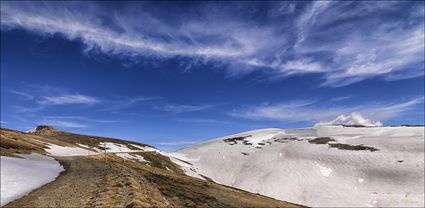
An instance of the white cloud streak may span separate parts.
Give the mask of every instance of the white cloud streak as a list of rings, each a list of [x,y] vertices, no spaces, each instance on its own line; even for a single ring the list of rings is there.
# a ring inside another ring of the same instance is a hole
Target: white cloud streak
[[[18,113],[33,113],[41,110],[44,108],[41,106],[36,106],[30,107],[14,105],[11,107]]]
[[[213,107],[212,105],[183,105],[171,104],[167,104],[165,105],[156,109],[176,114],[185,113],[191,112],[200,111],[201,111],[209,109]]]
[[[21,113],[34,113],[42,110],[48,107],[53,106],[79,105],[90,105],[103,103],[104,101],[100,99],[88,95],[84,95],[69,89],[50,86],[48,85],[23,85],[20,90],[10,90],[8,91],[23,98],[28,102],[24,105],[16,105],[12,106],[16,112]]]
[[[90,96],[78,94],[65,94],[67,95],[53,96],[44,96],[38,103],[42,105],[60,105],[79,104],[95,104],[101,102],[99,99]]]
[[[334,97],[333,99],[332,97],[330,101],[339,101],[346,100],[352,98],[352,96],[350,95],[346,95],[348,96]]]
[[[231,75],[243,74],[260,70],[274,78],[276,74],[284,77],[296,74],[317,73],[323,74],[324,81],[322,85],[335,87],[347,85],[374,77],[381,77],[385,80],[396,80],[424,76],[424,17],[423,4],[419,3],[411,8],[407,2],[357,2],[355,7],[353,2],[331,2],[327,1],[275,3],[276,7],[268,12],[270,16],[262,22],[258,22],[256,14],[261,8],[234,11],[237,8],[243,8],[250,3],[241,3],[235,7],[226,7],[219,3],[206,3],[201,6],[186,9],[201,16],[170,14],[173,18],[169,19],[161,13],[153,15],[150,10],[145,8],[145,3],[135,3],[132,7],[124,6],[116,10],[104,7],[103,3],[83,2],[9,2],[1,2],[1,20],[2,30],[21,28],[44,35],[59,33],[72,40],[81,40],[86,46],[85,51],[100,51],[106,54],[117,56],[124,60],[137,61],[138,56],[153,57],[156,61],[173,57],[189,57],[194,61],[187,66],[211,60],[220,63],[227,67]],[[409,11],[400,11],[396,15],[405,14],[395,19],[387,18],[399,8],[405,8]],[[171,23],[177,18],[181,24]]]
[[[152,101],[161,100],[162,98],[163,97],[155,96],[151,96],[147,97],[141,96],[137,96],[139,97],[127,98],[119,98],[116,100],[110,100],[108,103],[108,107],[107,107],[101,110],[110,111],[114,111],[123,109],[134,106],[140,103],[144,102],[148,102]]]
[[[80,6],[75,3],[69,3],[65,4],[52,2],[43,4],[33,3],[6,3],[2,4],[2,23],[8,27],[16,27],[47,34],[61,33],[72,39],[80,38],[86,43],[89,48],[97,47],[104,52],[115,54],[125,54],[130,55],[135,52],[144,55],[173,56],[175,55],[190,56],[223,57],[228,57],[239,56],[247,50],[243,48],[230,46],[232,44],[212,45],[203,46],[200,44],[189,46],[176,39],[171,43],[158,41],[153,38],[145,38],[143,34],[138,34],[135,27],[142,24],[149,28],[156,24],[158,29],[162,32],[170,32],[169,36],[173,37],[183,35],[171,33],[176,28],[168,28],[164,22],[154,18],[142,10],[134,11],[129,7],[122,16],[117,13],[110,14],[114,20],[124,32],[124,35],[109,28],[99,24],[102,20],[95,16],[109,15],[104,13],[95,5],[90,3]],[[181,28],[175,32],[186,33],[187,39],[192,37],[191,30],[196,31],[198,33],[202,31],[198,22],[188,22]],[[139,12],[139,15],[144,18],[136,22],[130,14],[134,12]],[[208,34],[211,30],[205,31],[207,34],[196,34],[199,35],[219,35],[217,34]],[[89,16],[90,12],[94,16]]]
[[[27,100],[33,100],[34,98],[34,96],[28,93],[20,91],[14,90],[9,90],[9,92],[19,96]]]
[[[12,108],[18,113],[34,113],[50,107],[66,107],[69,105],[73,105],[96,106],[98,111],[108,111],[118,113],[118,111],[144,103],[157,101],[163,99],[161,96],[148,96],[126,97],[117,97],[111,98],[101,97],[103,98],[81,94],[73,90],[65,88],[61,88],[47,85],[42,86],[40,85],[24,85],[21,90],[8,90],[12,93],[24,98],[28,102],[21,105],[13,105]],[[186,110],[191,110],[189,105]],[[31,99],[26,99],[30,96],[31,94]]]
[[[284,64],[281,65],[281,68],[282,72],[289,74],[294,74],[311,73],[315,73],[324,72],[324,70],[320,64],[315,62],[312,62],[308,60],[297,60],[293,61],[289,61]]]

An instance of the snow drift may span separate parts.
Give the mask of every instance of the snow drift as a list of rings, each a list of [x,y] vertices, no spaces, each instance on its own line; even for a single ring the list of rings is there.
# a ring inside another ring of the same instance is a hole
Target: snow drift
[[[64,169],[57,161],[50,157],[37,154],[32,154],[30,155],[17,155],[24,158],[6,157],[1,155],[1,201],[0,206],[3,206],[8,203],[27,194],[33,190],[45,184],[54,180]]]

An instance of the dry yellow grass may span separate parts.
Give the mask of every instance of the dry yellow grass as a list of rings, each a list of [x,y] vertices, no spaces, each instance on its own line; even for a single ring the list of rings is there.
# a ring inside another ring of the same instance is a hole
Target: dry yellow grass
[[[0,131],[0,155],[5,156],[16,156],[16,154],[25,154],[36,153],[43,154],[48,153],[44,150],[45,146],[44,143],[39,140],[31,138],[24,134],[13,130],[3,129],[3,127]]]

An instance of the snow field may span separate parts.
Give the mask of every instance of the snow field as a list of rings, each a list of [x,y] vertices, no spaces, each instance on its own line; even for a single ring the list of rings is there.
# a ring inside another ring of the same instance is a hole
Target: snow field
[[[337,126],[318,126],[311,129],[287,129],[279,131],[275,129],[268,129],[246,132],[205,142],[201,144],[178,151],[187,157],[200,159],[192,162],[198,173],[207,176],[220,183],[283,200],[310,206],[320,206],[331,207],[340,206],[363,207],[367,206],[376,207],[388,206],[415,207],[424,207],[424,132],[423,127],[378,127],[356,128]],[[310,144],[307,139],[330,136],[339,143],[371,146],[380,150],[373,152],[365,150],[359,151],[330,148],[325,144]],[[264,146],[260,149],[239,143],[234,145],[230,145],[222,140],[227,138],[251,135],[250,139],[257,141],[268,141],[273,143]],[[283,137],[296,137],[301,140],[287,141],[283,143],[273,142],[273,139],[263,140],[267,134]]]
[[[57,161],[50,157],[38,154],[32,154],[30,155],[18,155],[23,158],[6,157],[1,156],[1,191],[0,204],[3,206],[10,202],[27,194],[33,190],[45,184],[54,180],[64,169]]]
[[[45,149],[50,155],[55,156],[84,156],[97,154],[99,153],[89,150],[78,147],[75,147],[61,146],[49,143],[48,144],[48,145],[50,149]]]

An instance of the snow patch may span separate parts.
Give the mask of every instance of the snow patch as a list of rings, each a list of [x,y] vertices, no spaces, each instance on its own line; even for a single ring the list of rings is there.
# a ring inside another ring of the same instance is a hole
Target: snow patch
[[[136,145],[132,145],[135,146],[143,150],[144,151],[148,151],[161,152],[157,149],[152,147],[147,146],[143,147]]]
[[[109,142],[100,142],[99,145],[99,147],[106,148],[106,152],[135,152],[154,151],[159,151],[156,149],[148,146],[144,147],[139,145],[132,144],[128,144],[141,150],[133,150],[128,148],[126,144],[120,144]],[[102,152],[105,151],[99,148],[98,148],[98,151]]]
[[[204,178],[196,172],[196,170],[193,166],[178,159],[174,157],[169,157],[171,161],[179,166],[183,170],[186,175],[197,178],[204,180],[206,179]]]
[[[148,146],[144,147],[139,145],[133,144],[130,145],[141,150],[145,150]]]
[[[77,143],[77,145],[85,148],[90,149],[90,147],[89,146]]]
[[[278,134],[281,134],[279,133],[276,134],[262,135],[259,136],[255,135],[254,135],[251,137],[246,138],[243,140],[249,141],[247,142],[252,143],[253,148],[258,147],[259,147],[263,146],[258,143],[263,143],[264,141],[269,140],[273,138]]]
[[[130,152],[135,151],[130,149],[126,146],[127,145],[113,143],[111,142],[102,142],[98,144],[100,145],[99,146],[103,148],[106,148],[106,152]],[[102,150],[98,149],[101,151],[104,151]]]
[[[17,155],[25,159],[19,158],[1,156],[1,189],[0,206],[4,206],[4,205],[27,194],[33,190],[45,184],[54,180],[64,169],[57,161],[50,157],[38,154],[33,154],[29,155]]]
[[[38,130],[35,129],[38,127],[35,127],[27,131],[25,132],[27,133],[34,133]]]
[[[128,160],[133,160],[131,159],[138,160],[140,162],[149,162],[147,161],[143,158],[143,156],[138,155],[134,154],[124,153],[116,153],[116,155],[120,157]]]
[[[174,163],[178,165],[183,170],[186,175],[193,177],[199,178],[205,180],[203,177],[196,172],[196,168],[192,165],[184,162],[182,161],[191,162],[196,162],[200,160],[200,157],[196,158],[190,158],[186,156],[186,154],[174,152],[171,153],[167,152],[163,152],[159,150],[155,149],[154,150],[158,153],[167,157]]]
[[[49,143],[47,143],[50,149],[45,149],[50,155],[55,156],[81,156],[98,154],[97,152],[93,152],[93,151],[77,147],[60,146],[55,144]]]

